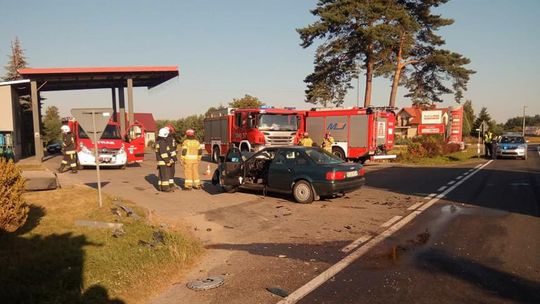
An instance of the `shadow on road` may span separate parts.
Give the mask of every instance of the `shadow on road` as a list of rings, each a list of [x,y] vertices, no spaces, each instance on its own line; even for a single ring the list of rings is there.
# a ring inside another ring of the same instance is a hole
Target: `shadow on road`
[[[509,273],[500,271],[472,260],[462,257],[458,257],[452,256],[441,250],[431,248],[423,252],[419,253],[416,262],[418,268],[430,273],[438,272],[447,274],[459,279],[465,281],[500,297],[524,303],[540,303],[540,283],[525,279]]]
[[[85,257],[84,246],[100,246],[89,242],[84,235],[75,235],[71,233],[44,235],[31,234],[32,230],[39,225],[41,219],[45,214],[45,210],[40,207],[31,205],[28,219],[25,225],[15,233],[6,233],[0,230],[0,297],[3,303],[103,303],[118,304],[124,302],[118,299],[110,299],[107,291],[102,285],[93,285],[83,292],[83,264]]]

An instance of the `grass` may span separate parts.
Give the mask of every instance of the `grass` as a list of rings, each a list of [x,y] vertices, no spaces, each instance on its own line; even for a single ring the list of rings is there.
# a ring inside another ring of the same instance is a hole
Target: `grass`
[[[114,215],[111,211],[114,201],[105,195],[103,208],[97,207],[97,194],[95,190],[83,187],[72,187],[52,191],[26,193],[24,199],[31,207],[28,221],[17,233],[0,235],[0,298],[9,302],[29,303],[33,302],[48,303],[102,303],[112,299],[130,302],[138,302],[154,292],[170,285],[181,274],[182,270],[202,252],[200,245],[192,239],[176,231],[156,228],[143,219]],[[74,221],[80,219],[122,223],[125,234],[116,239],[110,229],[104,229],[75,226]],[[152,247],[138,244],[140,240],[153,244],[153,233],[161,231],[165,241]],[[121,203],[132,208],[140,215],[146,214],[128,202]]]
[[[477,160],[477,155],[475,147],[470,147],[466,149],[467,150],[452,153],[442,156],[435,157],[431,158],[426,157],[424,158],[414,158],[400,157],[399,153],[406,153],[406,149],[394,153],[398,155],[397,162],[402,163],[410,164],[429,165],[445,165],[452,164],[469,162]]]
[[[529,142],[529,143],[533,144],[531,143],[540,143],[540,136],[526,136],[526,138]]]

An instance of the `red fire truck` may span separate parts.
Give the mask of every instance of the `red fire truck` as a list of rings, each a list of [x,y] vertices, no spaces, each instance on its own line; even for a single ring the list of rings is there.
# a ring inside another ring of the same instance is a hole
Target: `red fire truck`
[[[329,130],[335,142],[332,148],[333,153],[343,159],[358,161],[362,163],[371,158],[377,159],[386,158],[395,158],[395,156],[384,154],[393,147],[394,141],[394,131],[396,119],[394,109],[386,108],[360,108],[354,107],[350,108],[325,108],[319,109],[315,108],[306,112],[305,121],[305,129],[316,144],[321,144],[325,133]]]
[[[128,163],[142,162],[144,158],[145,140],[145,132],[142,124],[136,122],[129,127],[126,133],[122,135],[120,131],[120,124],[111,120],[107,125],[101,137],[97,142],[97,148],[100,162],[100,166],[115,167],[124,169]],[[63,119],[63,123],[69,126],[73,133],[77,150],[78,164],[80,168],[87,166],[96,166],[96,160],[94,154],[94,146],[91,139],[75,119],[71,118]]]
[[[303,121],[304,111],[300,111],[289,108],[280,109],[276,108],[264,106],[260,108],[246,109],[239,109],[229,108],[221,109],[207,113],[204,122],[204,142],[206,151],[212,155],[212,161],[217,162],[219,158],[225,155],[231,145],[239,148],[243,151],[257,151],[268,146],[274,146],[293,145],[297,143],[301,130],[303,130]]]

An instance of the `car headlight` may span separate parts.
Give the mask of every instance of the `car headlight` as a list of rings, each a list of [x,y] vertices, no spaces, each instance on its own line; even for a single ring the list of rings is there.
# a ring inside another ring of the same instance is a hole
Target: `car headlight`
[[[86,147],[83,143],[80,143],[81,152],[83,152],[83,153],[92,155],[93,154],[91,150]]]
[[[525,145],[520,145],[519,144],[518,149],[522,150],[526,150],[527,146]]]
[[[125,154],[126,153],[125,148],[123,143],[120,149],[119,148],[118,154]]]

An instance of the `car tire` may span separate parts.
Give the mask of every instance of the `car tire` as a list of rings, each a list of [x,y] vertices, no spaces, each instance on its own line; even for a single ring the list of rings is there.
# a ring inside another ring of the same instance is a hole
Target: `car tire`
[[[339,147],[332,147],[332,154],[333,154],[343,160],[346,161],[346,159],[344,151]]]
[[[219,163],[221,158],[220,155],[220,148],[218,146],[214,146],[212,152],[212,162],[220,164]]]
[[[238,187],[225,185],[222,184],[220,174],[218,170],[216,170],[213,177],[212,178],[212,182],[214,182],[214,178],[217,182],[216,184],[219,184],[223,192],[230,193],[235,193],[238,189]]]
[[[311,184],[308,182],[304,180],[300,180],[295,183],[293,187],[292,192],[294,198],[296,202],[303,204],[308,204],[313,202],[314,198],[314,192]]]

